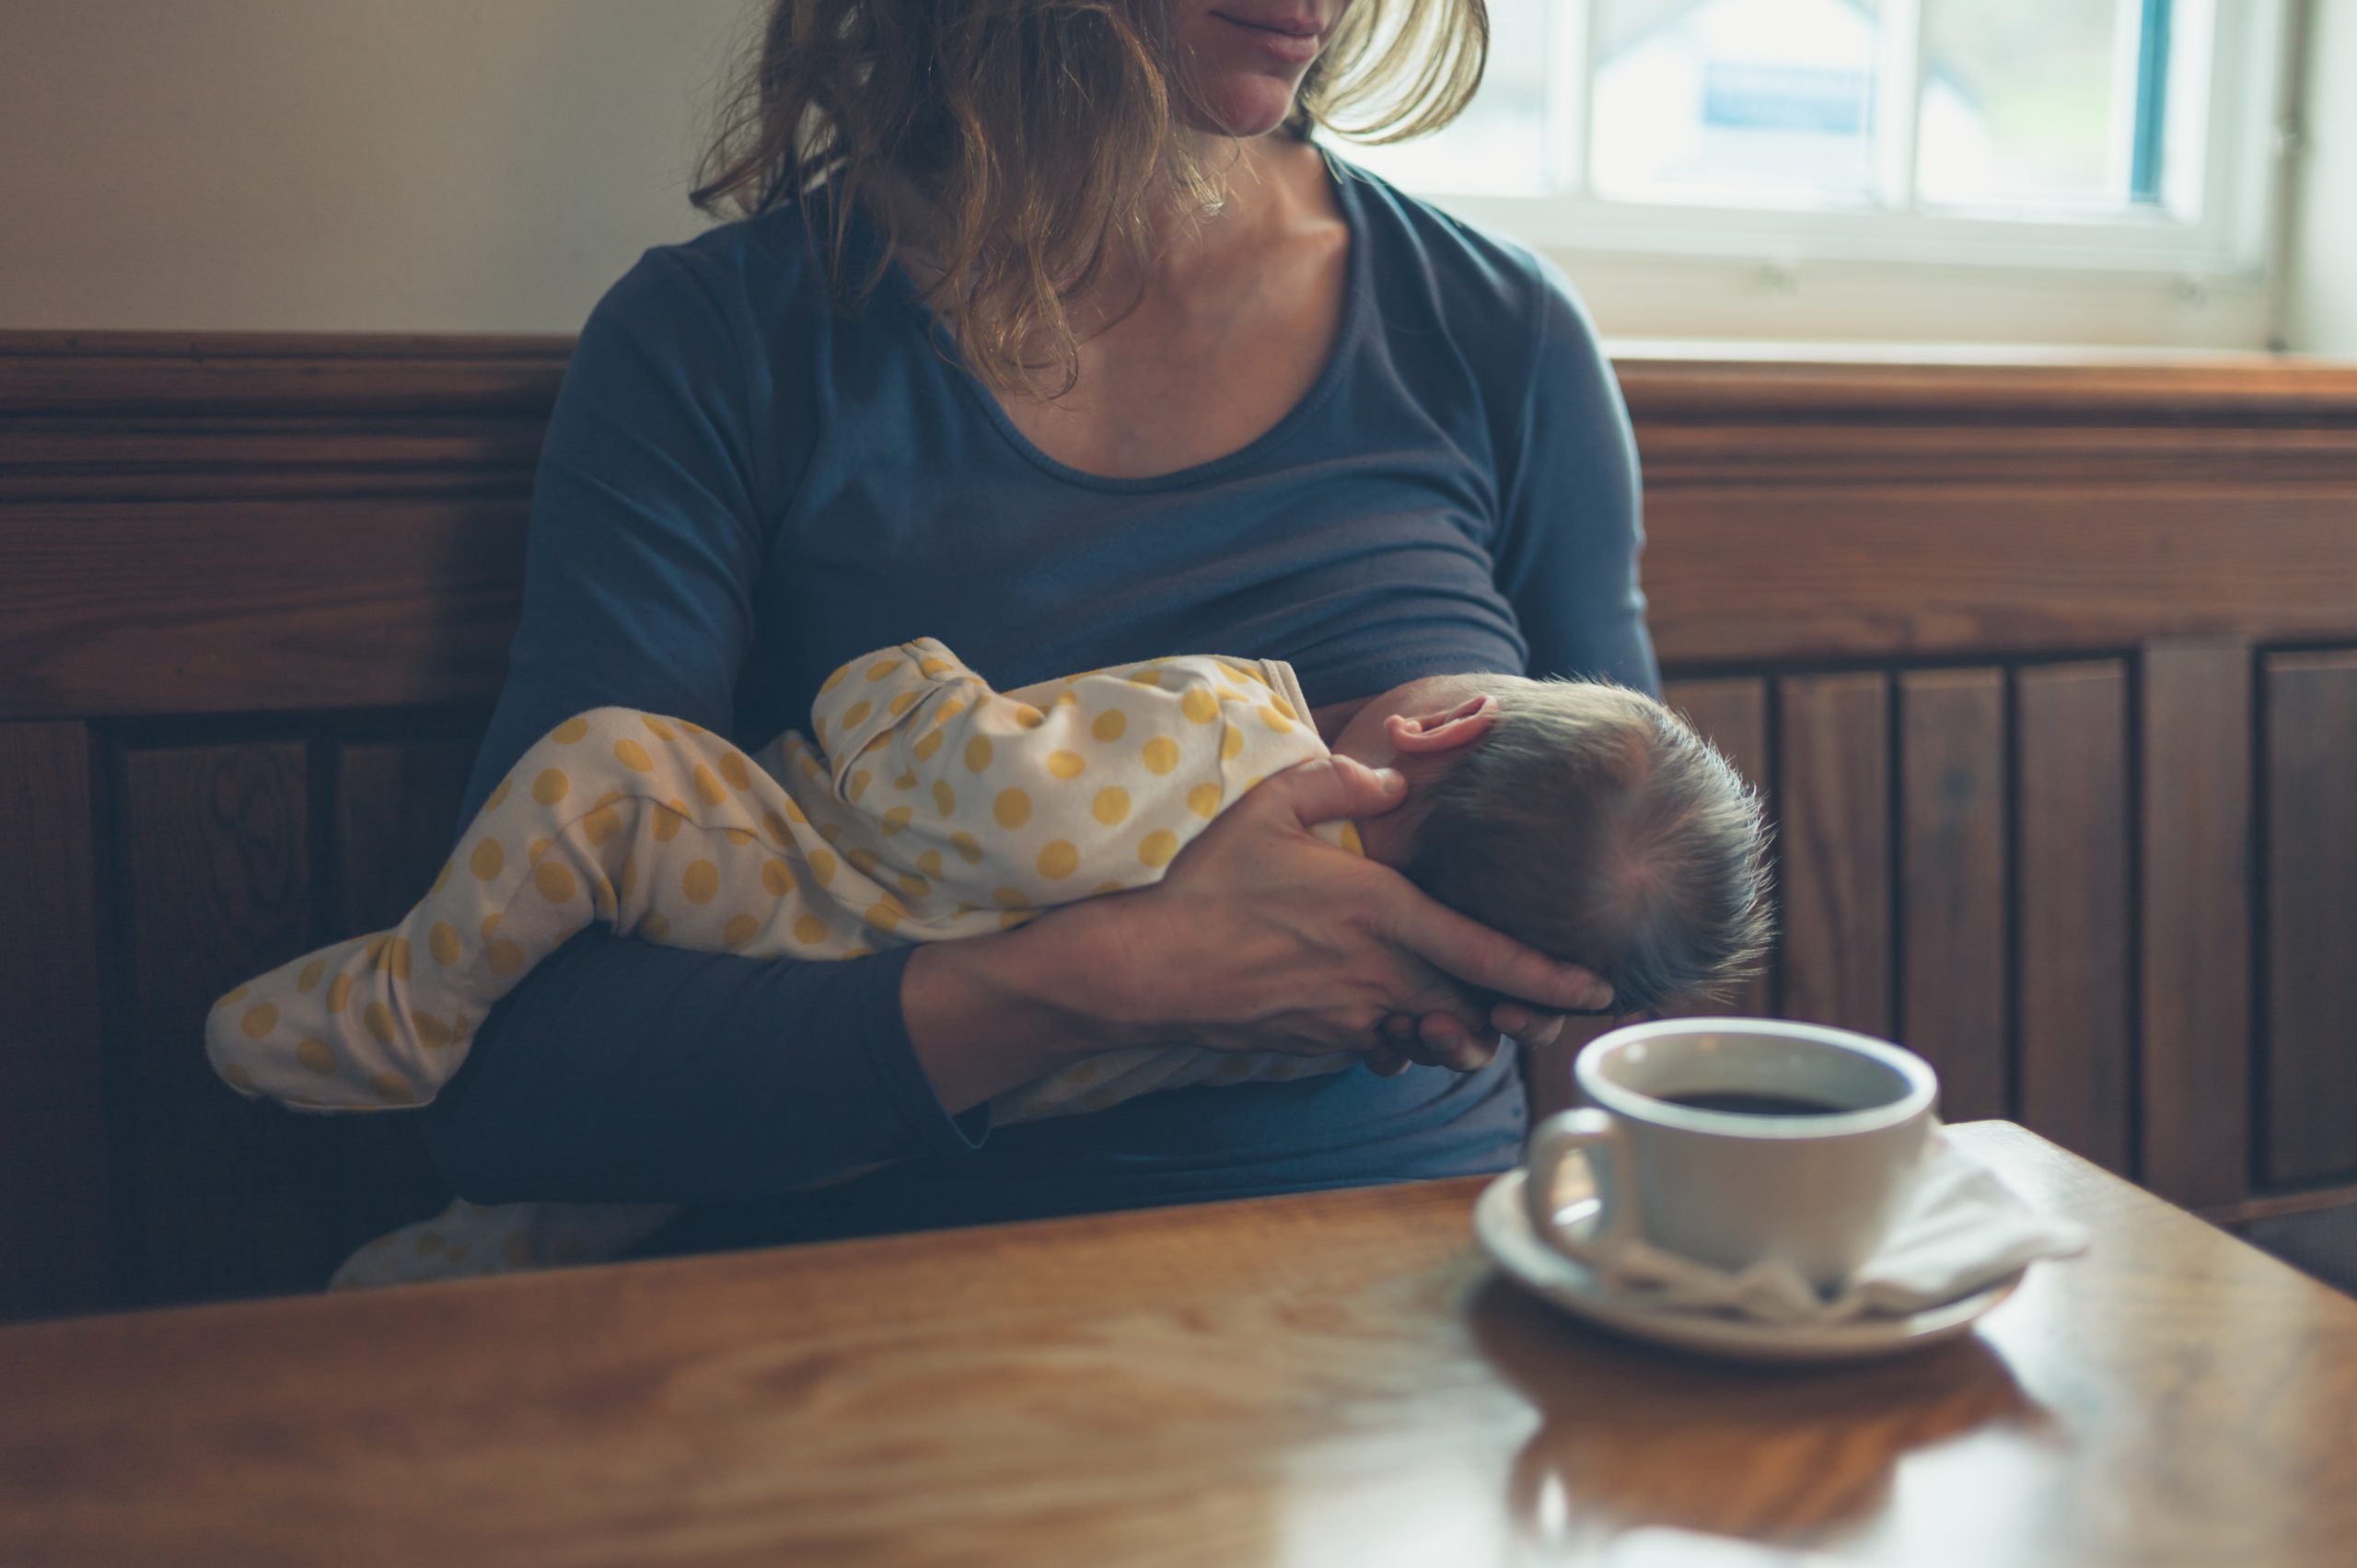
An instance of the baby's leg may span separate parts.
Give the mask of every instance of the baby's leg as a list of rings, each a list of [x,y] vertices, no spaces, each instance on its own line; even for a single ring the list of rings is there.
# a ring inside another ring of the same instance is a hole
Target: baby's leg
[[[486,802],[426,897],[392,930],[354,938],[290,962],[222,998],[207,1023],[207,1049],[217,1072],[239,1090],[310,1109],[376,1109],[429,1101],[465,1058],[475,1025],[531,966],[594,920],[668,945],[764,956],[838,957],[870,934],[841,913],[822,889],[834,867],[805,862],[789,846],[784,790],[715,735],[632,710],[607,709],[575,717],[535,745]]]

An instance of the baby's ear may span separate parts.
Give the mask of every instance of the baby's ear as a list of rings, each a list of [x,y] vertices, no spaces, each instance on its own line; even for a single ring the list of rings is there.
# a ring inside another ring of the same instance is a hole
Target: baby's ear
[[[1436,755],[1469,746],[1481,739],[1493,726],[1499,710],[1495,698],[1485,694],[1445,711],[1421,714],[1391,714],[1386,721],[1387,738],[1400,755]]]

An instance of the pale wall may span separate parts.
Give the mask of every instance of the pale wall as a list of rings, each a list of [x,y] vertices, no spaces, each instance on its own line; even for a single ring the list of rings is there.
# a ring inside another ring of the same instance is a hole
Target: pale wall
[[[0,327],[566,332],[645,246],[687,237],[701,226],[683,195],[733,38],[764,0],[0,0]],[[1925,337],[2257,348],[2266,336],[2264,296],[2226,294],[2190,310],[2107,285],[2056,293],[2027,312],[1980,297],[1970,279],[1944,281],[1936,328],[1926,333],[1921,282],[1859,268],[1812,268],[1788,291],[1759,285],[1738,270],[1565,256],[1605,331],[1621,336],[1844,338]],[[2323,92],[2326,75],[2357,81],[2357,0],[2319,0],[2312,158],[2293,330],[2294,346],[2357,354],[2357,97]]]
[[[2357,357],[2357,0],[2313,0],[2304,110],[2307,136],[2294,223],[2286,341],[2294,351]]]
[[[601,291],[648,245],[692,235],[701,224],[683,195],[742,0],[0,0],[0,327],[573,331]]]

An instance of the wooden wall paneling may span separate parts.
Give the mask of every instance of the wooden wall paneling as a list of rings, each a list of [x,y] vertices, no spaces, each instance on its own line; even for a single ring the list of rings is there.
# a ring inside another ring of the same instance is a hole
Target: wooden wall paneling
[[[2101,652],[2161,635],[2227,634],[2292,641],[2345,636],[2357,601],[2357,544],[2346,524],[2357,505],[2357,436],[2340,478],[2309,483],[2270,482],[2264,464],[2232,481],[2203,470],[2184,453],[2097,452],[2037,483],[2016,480],[1991,452],[1992,432],[1945,433],[1949,458],[1875,482],[1842,464],[1843,449],[1777,431],[1786,448],[1754,488],[1741,489],[1733,455],[1713,450],[1690,485],[1655,469],[1667,443],[1640,424],[1647,461],[1645,584],[1654,634],[1663,659],[1686,664]],[[1711,430],[1714,447],[1742,433]]]
[[[1645,459],[1650,622],[1663,658],[1680,664],[2111,650],[2163,635],[2228,634],[2274,640],[2335,638],[2351,630],[2357,596],[2357,540],[2345,523],[2357,503],[2357,366],[2292,366],[2279,361],[2054,365],[1748,362],[1648,356],[1615,361]]]
[[[2004,1117],[2012,1106],[2008,1019],[2007,904],[2007,749],[2004,673],[1995,668],[1910,671],[1899,677],[1900,776],[1900,1040],[1933,1063],[1942,1079],[1942,1114],[1954,1121]]]
[[[25,564],[0,583],[0,718],[383,707],[480,700],[497,690],[519,608],[527,503],[518,494],[493,496],[20,502],[0,506],[0,558]]]
[[[476,748],[470,739],[446,738],[339,744],[336,750],[335,844],[339,866],[337,927],[324,938],[330,940],[393,924],[425,893],[456,839],[464,788]]]
[[[1655,355],[1617,362],[1646,455],[1653,633],[1672,667],[2088,656],[2188,633],[2316,645],[2357,642],[2357,371],[2250,361],[2117,366],[1704,363]],[[486,701],[497,686],[517,610],[531,461],[570,347],[565,341],[0,332],[0,724],[275,712],[361,714]],[[2128,1163],[2131,1097],[2153,1112],[2154,1171],[2170,1195],[2235,1204],[2249,1165],[2248,877],[2235,876],[2234,788],[2249,839],[2251,738],[2235,738],[2233,655],[2158,649],[2146,700],[2118,663],[2024,671],[2017,689],[2016,1100],[2032,1123],[2107,1163]],[[203,759],[248,748],[143,748],[110,773],[116,826],[95,824],[104,975],[113,1127],[133,1133],[112,1167],[131,1294],[312,1283],[353,1219],[310,1191],[379,1167],[367,1129],[223,1101],[192,1035],[212,992],[263,963],[407,901],[401,866],[435,762],[335,757],[309,777],[339,793],[262,831],[266,790],[225,775],[281,778],[291,803],[304,772],[273,747],[233,765]],[[1897,761],[1884,679],[1874,675],[1698,682],[1697,717],[1780,797],[1786,941],[1779,1009],[1890,1032],[1920,1032],[1928,997],[1888,982],[1926,974],[1937,920],[1920,879],[1894,887],[1895,844],[1923,864],[1922,768]],[[2269,1047],[2298,1077],[2341,1003],[2332,992],[2298,1003]],[[2280,873],[2265,908],[2281,928],[2322,895],[2319,867]],[[2122,819],[2146,763],[2159,783],[2150,811]],[[2154,900],[2129,900],[2140,854]],[[2154,1040],[2141,1059],[2130,1030],[2141,1011]],[[296,906],[305,886],[335,895],[324,909]],[[1927,745],[1898,720],[1904,757]]]
[[[122,841],[118,861],[131,992],[125,1023],[122,1121],[131,1140],[120,1172],[129,1191],[127,1295],[135,1305],[319,1286],[334,1260],[324,1225],[335,1201],[321,1175],[335,1167],[332,1123],[238,1098],[214,1076],[203,1050],[202,1023],[213,1001],[234,985],[314,946],[308,748],[299,740],[267,743],[127,748],[121,759]]]
[[[9,891],[0,901],[0,1110],[6,1117],[0,1153],[0,1319],[98,1307],[113,1296],[114,1249],[95,879],[96,843],[88,730],[78,723],[0,726],[0,757],[6,757],[10,781],[6,810],[0,812],[0,867],[5,867]]]
[[[2251,652],[2240,640],[2161,640],[2146,646],[2142,658],[2141,1004],[2141,1180],[2164,1197],[2189,1205],[2230,1203],[2247,1194],[2250,1175],[2252,784]]]
[[[2131,835],[2134,803],[2129,773],[2130,681],[2124,662],[2107,660],[2023,668],[2016,675],[2017,923],[2014,947],[2018,1000],[2017,1113],[2023,1123],[2118,1174],[2128,1174],[2133,1159]]]
[[[336,756],[335,838],[339,919],[324,941],[392,925],[426,891],[457,835],[461,800],[475,746],[465,739],[428,739],[340,745]],[[413,1116],[386,1113],[341,1121],[348,1202],[337,1217],[338,1240],[354,1244],[439,1209],[450,1195],[425,1149],[421,1125]]]
[[[1765,679],[1750,678],[1708,679],[1673,679],[1665,684],[1667,705],[1683,715],[1764,796],[1769,796],[1771,782],[1769,689]],[[1759,972],[1731,992],[1725,999],[1695,1008],[1696,1012],[1720,1016],[1771,1016],[1774,1005],[1774,955],[1771,949]]]
[[[2270,1181],[2300,1181],[2357,1174],[2357,651],[2271,656],[2264,667],[2266,894],[2265,1170]]]
[[[472,423],[505,415],[546,416],[573,349],[572,340],[559,335],[14,331],[0,332],[0,412],[15,420],[51,415],[272,419],[327,415],[377,421],[411,414]]]
[[[1778,751],[1781,774],[1774,792],[1779,812],[1783,916],[1781,1011],[1784,1016],[1889,1036],[1893,1027],[1890,984],[1892,945],[1888,680],[1880,672],[1787,678],[1780,683]]]

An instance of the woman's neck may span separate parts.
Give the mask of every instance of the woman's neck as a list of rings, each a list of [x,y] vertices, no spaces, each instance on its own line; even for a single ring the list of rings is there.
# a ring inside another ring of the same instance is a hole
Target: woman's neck
[[[1148,215],[1147,277],[1138,277],[1132,259],[1122,256],[1091,293],[1092,300],[1118,311],[1134,296],[1141,283],[1188,292],[1209,276],[1227,278],[1238,255],[1264,256],[1288,234],[1324,216],[1329,207],[1322,155],[1311,145],[1282,130],[1245,140],[1194,133],[1190,154],[1222,193],[1216,206],[1207,211],[1188,193],[1174,190],[1167,203]]]

